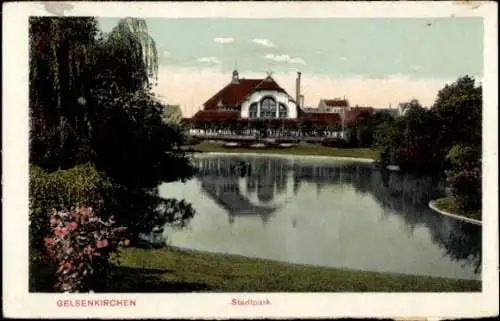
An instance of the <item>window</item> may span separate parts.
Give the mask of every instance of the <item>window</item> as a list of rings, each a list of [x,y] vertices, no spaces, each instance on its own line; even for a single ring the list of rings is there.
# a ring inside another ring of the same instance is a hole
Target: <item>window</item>
[[[286,105],[285,105],[282,103],[280,103],[279,106],[279,118],[287,118],[287,109]]]
[[[276,114],[277,108],[275,100],[269,97],[265,97],[261,102],[261,117],[264,118],[276,118]]]
[[[257,103],[252,103],[249,108],[249,118],[257,118]]]

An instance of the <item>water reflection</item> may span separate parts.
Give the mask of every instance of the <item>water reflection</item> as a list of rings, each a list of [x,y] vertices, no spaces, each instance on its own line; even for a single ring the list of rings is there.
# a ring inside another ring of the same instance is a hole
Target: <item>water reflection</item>
[[[238,218],[259,217],[263,225],[275,220],[271,233],[282,233],[286,239],[299,238],[303,243],[312,242],[308,249],[303,250],[307,245],[298,244],[283,246],[287,249],[291,247],[303,254],[276,254],[262,255],[267,258],[275,258],[293,262],[341,266],[364,269],[363,264],[370,270],[390,270],[398,273],[397,263],[392,267],[380,257],[373,259],[381,262],[372,264],[359,258],[353,259],[347,248],[363,238],[363,229],[372,228],[380,230],[362,242],[369,242],[354,248],[360,251],[372,246],[386,247],[380,255],[394,256],[388,249],[394,247],[393,251],[412,251],[414,246],[422,246],[432,252],[432,247],[438,248],[442,258],[455,262],[464,269],[458,277],[475,278],[480,277],[481,255],[481,227],[460,222],[438,214],[427,208],[429,200],[443,196],[443,183],[429,178],[418,178],[377,169],[370,164],[345,161],[325,161],[290,158],[255,156],[208,156],[194,159],[195,164],[199,169],[197,181],[202,192],[222,208],[228,217],[231,227]],[[331,230],[325,232],[334,235],[339,247],[343,246],[345,250],[337,249],[336,255],[345,259],[329,259],[319,249],[332,250],[323,243],[331,242],[318,234],[326,231],[315,231],[309,227],[317,219],[319,228],[328,225]],[[423,274],[447,276],[447,271],[435,271],[437,264],[432,257],[420,257]],[[282,231],[285,217],[292,230],[309,230],[306,238]],[[393,243],[384,239],[384,232],[389,236],[401,220],[404,227]],[[396,247],[402,232],[407,237],[408,249]],[[255,257],[264,251],[256,246],[251,251]],[[420,273],[406,266],[400,273]],[[312,258],[308,252],[317,247],[316,257]],[[356,227],[358,235],[344,231]],[[332,213],[324,216],[319,217],[319,212]],[[189,200],[196,208],[197,200]],[[374,217],[379,214],[381,219],[375,221]],[[180,241],[179,246],[189,246]],[[372,226],[362,226],[365,224],[377,224]],[[256,239],[265,236],[254,235]],[[208,249],[215,251],[225,251],[218,249]],[[254,234],[262,231],[252,230]],[[314,187],[314,193],[309,193]]]

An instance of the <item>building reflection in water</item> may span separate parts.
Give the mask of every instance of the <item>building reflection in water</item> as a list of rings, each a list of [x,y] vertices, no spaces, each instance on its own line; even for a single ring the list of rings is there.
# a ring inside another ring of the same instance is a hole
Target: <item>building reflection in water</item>
[[[263,223],[267,222],[297,194],[302,183],[316,184],[317,193],[321,193],[324,186],[352,186],[359,195],[371,195],[383,209],[385,216],[397,216],[403,219],[409,235],[412,235],[416,227],[423,226],[430,231],[432,240],[443,250],[443,254],[452,259],[474,267],[477,274],[481,270],[481,228],[438,215],[428,208],[429,200],[443,196],[443,183],[430,178],[419,178],[374,168],[371,164],[348,162],[297,161],[292,158],[236,156],[224,157],[209,157],[194,158],[195,165],[199,168],[198,177],[203,191],[220,206],[225,210],[231,223],[239,216],[260,216]],[[290,224],[295,227],[298,219],[292,218]]]

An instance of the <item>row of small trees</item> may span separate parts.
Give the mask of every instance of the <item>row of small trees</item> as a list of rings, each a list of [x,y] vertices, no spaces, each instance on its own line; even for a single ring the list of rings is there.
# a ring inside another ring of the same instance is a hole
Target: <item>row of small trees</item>
[[[107,275],[100,266],[106,266],[110,255],[125,238],[132,244],[137,244],[140,233],[147,233],[155,226],[163,226],[166,222],[179,223],[193,216],[195,211],[188,204],[172,199],[161,199],[156,188],[160,182],[189,178],[195,171],[181,149],[183,134],[178,128],[167,125],[163,118],[164,107],[150,91],[156,79],[158,64],[156,44],[148,33],[146,23],[140,19],[121,19],[108,35],[100,31],[95,18],[32,17],[29,22],[30,50],[30,162],[32,167],[30,185],[30,271],[31,291],[57,290],[62,291],[78,291],[92,289],[89,279],[106,279]],[[61,222],[56,225],[50,223],[51,216]],[[117,228],[125,228],[124,233],[116,235]],[[42,281],[58,280],[47,284]],[[90,278],[81,275],[95,275]]]
[[[462,210],[469,210],[476,211],[480,210],[482,193],[481,187],[482,123],[482,87],[471,77],[465,76],[446,86],[438,92],[436,102],[429,108],[424,108],[415,99],[407,104],[404,116],[388,120],[371,129],[374,131],[374,144],[381,149],[381,161],[385,164],[395,164],[400,166],[403,170],[428,174],[446,174],[450,189],[458,207]]]

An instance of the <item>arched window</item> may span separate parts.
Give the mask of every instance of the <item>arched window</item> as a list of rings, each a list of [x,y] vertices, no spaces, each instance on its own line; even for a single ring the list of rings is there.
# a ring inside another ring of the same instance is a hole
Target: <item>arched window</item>
[[[257,118],[257,112],[258,110],[257,103],[252,103],[249,107],[249,118]]]
[[[274,99],[269,97],[265,97],[261,102],[261,117],[264,118],[276,118],[276,114],[277,108],[276,103]]]
[[[287,118],[288,114],[287,110],[287,106],[282,103],[280,103],[279,106],[279,118]]]

